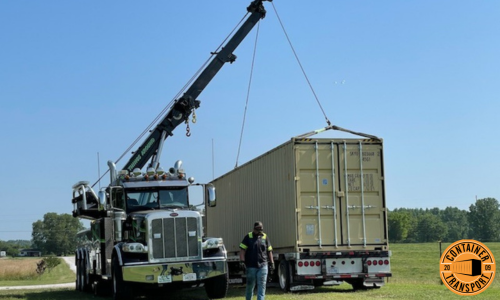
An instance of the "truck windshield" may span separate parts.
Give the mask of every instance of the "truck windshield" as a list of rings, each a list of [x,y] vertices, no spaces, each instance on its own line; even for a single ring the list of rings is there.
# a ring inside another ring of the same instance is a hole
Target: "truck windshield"
[[[188,195],[187,188],[180,189],[172,189],[150,190],[127,190],[127,210],[131,211],[168,208],[188,208]]]

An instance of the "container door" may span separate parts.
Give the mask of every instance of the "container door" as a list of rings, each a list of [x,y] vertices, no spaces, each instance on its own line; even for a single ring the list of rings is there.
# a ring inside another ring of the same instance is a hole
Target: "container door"
[[[321,142],[314,141],[307,143],[299,143],[295,144],[296,162],[297,186],[298,204],[297,202],[298,233],[299,247],[313,247],[336,246],[340,241],[340,225],[338,215],[338,207],[339,203],[336,194],[338,178],[338,160],[334,158],[338,156],[336,148],[333,142]]]
[[[383,177],[383,170],[382,147],[381,143],[371,143],[359,140],[344,142],[338,144],[339,175],[340,207],[340,212],[342,231],[342,244],[350,246],[360,246],[387,244],[385,216],[385,201]]]

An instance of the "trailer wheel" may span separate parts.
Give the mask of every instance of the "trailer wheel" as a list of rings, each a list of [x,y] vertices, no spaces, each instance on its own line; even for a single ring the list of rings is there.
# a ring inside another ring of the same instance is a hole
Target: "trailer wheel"
[[[225,274],[207,279],[205,283],[205,287],[206,293],[209,299],[218,299],[225,298],[227,294],[228,288],[228,273]]]
[[[291,273],[290,266],[289,262],[284,259],[281,259],[279,265],[278,274],[279,282],[281,290],[285,292],[289,292],[290,291],[291,281]]]
[[[355,290],[364,290],[368,289],[364,286],[363,282],[365,281],[362,279],[357,279],[359,280],[354,280],[347,282],[352,285],[354,291]]]
[[[122,300],[131,299],[131,295],[128,293],[128,289],[124,282],[123,281],[123,277],[122,270],[119,264],[117,257],[115,256],[112,261],[112,271],[113,293],[113,299],[116,300]]]
[[[313,280],[313,285],[316,287],[320,287],[324,285],[324,281],[326,280]]]
[[[365,282],[363,279],[359,279],[357,280],[356,280],[349,282],[352,286],[354,291],[355,290],[365,290],[374,289],[378,289],[381,287],[376,285],[370,286],[365,286]]]

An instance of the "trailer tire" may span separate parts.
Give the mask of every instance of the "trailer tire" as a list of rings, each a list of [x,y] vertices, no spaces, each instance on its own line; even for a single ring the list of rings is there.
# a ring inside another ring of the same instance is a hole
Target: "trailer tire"
[[[357,291],[358,290],[364,290],[368,289],[364,286],[364,280],[362,279],[356,279],[358,280],[353,280],[349,282],[352,286],[353,290]]]
[[[281,290],[285,292],[289,292],[290,291],[291,283],[291,274],[290,265],[288,261],[284,259],[283,259],[279,261],[278,273],[278,277],[279,283]]]
[[[123,275],[122,270],[119,264],[117,257],[115,256],[112,261],[112,277],[113,299],[116,300],[126,300],[131,299],[131,295],[129,293],[128,288],[125,284],[123,280]]]
[[[206,293],[209,299],[218,299],[225,298],[227,294],[229,284],[228,283],[228,273],[226,273],[226,274],[210,278],[206,280],[205,285],[204,283]]]
[[[313,280],[313,283],[314,287],[320,287],[324,285],[325,280],[321,280],[323,279],[319,280]]]
[[[354,291],[359,290],[365,290],[374,289],[378,289],[381,287],[379,286],[365,286],[364,281],[363,279],[357,279],[359,280],[354,280],[349,282],[352,286]]]

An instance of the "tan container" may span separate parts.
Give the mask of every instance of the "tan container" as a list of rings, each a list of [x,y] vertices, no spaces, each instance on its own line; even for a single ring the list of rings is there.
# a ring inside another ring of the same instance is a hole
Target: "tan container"
[[[227,249],[230,254],[239,250],[239,245],[245,234],[251,231],[255,220],[262,221],[274,249],[275,253],[291,253],[344,250],[388,250],[385,193],[384,189],[383,146],[381,141],[364,139],[295,139],[295,138],[212,181],[217,191],[217,207],[206,207],[206,231],[208,236],[219,236],[223,238]]]

